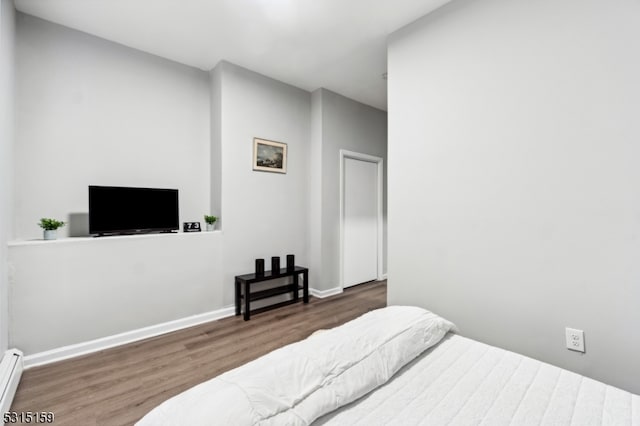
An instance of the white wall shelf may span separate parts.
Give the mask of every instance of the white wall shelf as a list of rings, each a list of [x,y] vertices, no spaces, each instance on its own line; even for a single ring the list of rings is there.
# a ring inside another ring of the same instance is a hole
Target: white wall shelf
[[[221,234],[222,230],[214,230],[216,231],[200,232],[188,232],[166,233],[135,234],[133,235],[119,235],[99,237],[64,237],[53,240],[34,239],[28,240],[13,240],[8,242],[8,247],[13,247],[30,245],[51,244],[58,244],[77,243],[120,240],[143,239],[168,238],[184,237],[188,236],[190,237],[198,235],[202,236],[207,235]]]

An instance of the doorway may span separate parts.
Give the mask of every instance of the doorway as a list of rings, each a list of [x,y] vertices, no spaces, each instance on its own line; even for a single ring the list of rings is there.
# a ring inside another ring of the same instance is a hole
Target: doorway
[[[382,219],[383,177],[383,158],[344,150],[340,150],[340,235],[341,243],[340,264],[342,289],[369,281],[382,279],[383,247],[382,235],[383,223]]]

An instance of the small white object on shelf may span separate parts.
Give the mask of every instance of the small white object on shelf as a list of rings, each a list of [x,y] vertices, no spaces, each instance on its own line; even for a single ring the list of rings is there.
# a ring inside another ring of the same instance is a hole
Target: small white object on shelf
[[[57,238],[57,230],[44,230],[44,240],[56,240]]]

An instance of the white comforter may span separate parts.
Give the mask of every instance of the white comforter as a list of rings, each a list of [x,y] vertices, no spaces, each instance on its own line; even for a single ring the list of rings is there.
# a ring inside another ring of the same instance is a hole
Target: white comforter
[[[393,306],[373,311],[341,326],[309,337],[305,340],[278,349],[258,359],[201,384],[165,402],[146,415],[137,425],[268,425],[308,425],[319,417],[355,400],[388,381],[398,370],[428,348],[440,341],[445,334],[454,328],[453,324],[421,308]]]
[[[318,420],[317,425],[484,425],[573,425],[577,426],[600,425],[640,425],[640,397],[563,369],[457,335],[449,335],[402,370],[389,382],[358,401]]]

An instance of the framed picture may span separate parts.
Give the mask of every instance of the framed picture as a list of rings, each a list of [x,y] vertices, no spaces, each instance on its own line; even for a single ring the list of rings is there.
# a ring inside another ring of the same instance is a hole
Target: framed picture
[[[253,170],[273,172],[286,173],[287,167],[287,144],[258,138],[254,138]]]

